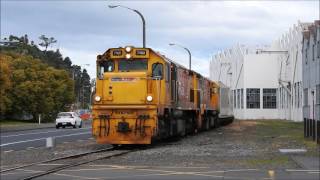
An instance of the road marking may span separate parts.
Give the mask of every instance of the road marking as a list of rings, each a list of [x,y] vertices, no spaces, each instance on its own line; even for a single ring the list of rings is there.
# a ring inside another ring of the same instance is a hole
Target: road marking
[[[52,164],[44,163],[42,164],[37,164],[40,166],[51,166],[49,165],[56,166],[61,166],[66,164]]]
[[[6,150],[8,151],[4,151],[4,153],[8,153],[14,151],[12,150]]]
[[[79,176],[66,174],[58,173],[54,173],[54,175],[63,176],[72,177],[77,179],[81,178],[79,179],[90,179],[101,180],[102,178],[89,177]]]
[[[286,169],[286,171],[291,172],[320,172],[320,170],[310,170],[296,169]]]
[[[77,169],[63,170],[64,171],[76,172],[79,171],[98,171],[101,170],[99,171],[104,170],[113,170],[118,169],[120,168],[117,168],[113,167],[115,168],[110,167],[108,168],[93,168],[81,169]]]
[[[28,151],[30,149],[35,149],[35,147],[27,147]]]
[[[30,142],[35,141],[44,140],[47,138],[39,138],[37,139],[32,139],[23,141],[19,141],[3,144],[1,144],[0,147],[2,147],[15,144]],[[66,137],[80,135],[87,134],[91,134],[91,132],[81,132],[83,133],[70,134],[66,135],[54,136],[51,136],[55,138]]]
[[[13,137],[26,135],[37,134],[42,134],[47,133],[56,132],[60,131],[61,133],[61,130],[52,130],[54,131],[39,132],[28,133],[22,134],[9,135],[5,136],[1,136],[1,138]],[[69,129],[73,131],[76,130],[82,130],[91,129],[91,126],[90,128],[86,128],[76,129]]]
[[[319,170],[318,172],[314,171],[316,172],[307,172],[310,174],[320,174]]]
[[[36,173],[45,172],[43,171],[29,170],[25,169],[15,169],[18,171],[24,171],[24,173]],[[13,173],[9,173],[1,174],[1,176],[10,175],[22,174],[20,173],[22,172],[11,172]]]

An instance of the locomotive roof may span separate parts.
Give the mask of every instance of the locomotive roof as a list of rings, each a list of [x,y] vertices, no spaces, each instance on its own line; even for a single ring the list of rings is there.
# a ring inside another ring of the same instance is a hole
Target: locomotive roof
[[[170,59],[164,55],[159,52],[154,51],[153,49],[149,48],[149,49],[159,56],[166,60],[167,61],[172,63],[179,67],[184,69],[188,71],[190,71],[194,73],[199,76],[200,76],[205,79],[212,82],[215,82],[213,81],[197,72],[193,70],[190,70],[184,66],[178,63],[171,59]]]

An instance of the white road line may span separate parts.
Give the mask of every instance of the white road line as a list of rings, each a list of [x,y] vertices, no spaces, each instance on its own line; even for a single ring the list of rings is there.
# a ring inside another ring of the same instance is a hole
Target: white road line
[[[62,176],[71,177],[78,179],[88,179],[101,180],[101,178],[91,177],[78,176],[74,175],[66,174],[58,173],[54,173],[54,175]]]
[[[44,140],[47,138],[36,138],[38,139],[33,139],[21,141],[14,142],[3,144],[0,145],[0,147],[2,147],[15,144],[30,142],[35,141]],[[79,135],[86,134],[91,134],[91,132],[82,132],[84,133],[79,133],[64,135],[57,136],[53,136],[51,137],[57,138],[62,137],[66,137]]]
[[[320,174],[320,172],[307,172],[310,174]]]
[[[41,163],[43,164],[38,164],[38,166],[61,166],[66,164],[53,164]]]
[[[22,134],[9,135],[5,136],[1,136],[1,138],[13,137],[26,135],[37,134],[42,134],[47,133],[56,132],[60,131],[61,133],[61,130],[52,130],[54,131],[39,132],[28,133]],[[90,128],[86,128],[76,129],[69,129],[73,131],[76,130],[80,130],[91,129],[91,126]]]
[[[8,153],[14,151],[12,150],[6,150],[8,151],[4,151],[4,153]]]
[[[36,147],[27,147],[27,149],[34,149]]]
[[[291,172],[320,172],[320,170],[310,170],[296,169],[286,169],[286,171]]]

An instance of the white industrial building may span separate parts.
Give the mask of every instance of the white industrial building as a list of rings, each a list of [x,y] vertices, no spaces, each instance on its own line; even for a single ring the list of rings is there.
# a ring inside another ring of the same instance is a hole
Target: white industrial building
[[[210,63],[210,78],[216,81],[220,81],[231,88],[232,92],[232,97],[230,97],[233,101],[234,115],[236,119],[284,119],[298,121],[303,121],[303,86],[302,82],[303,78],[302,69],[303,58],[304,38],[303,34],[310,26],[316,23],[302,23],[298,22],[298,25],[294,25],[288,32],[268,46],[249,47],[244,45],[238,45],[214,55]]]
[[[303,104],[303,115],[305,126],[305,137],[312,137],[320,143],[320,21],[317,21],[313,24],[308,26],[308,29],[303,32],[303,36],[302,61],[302,75],[303,95],[304,99]]]

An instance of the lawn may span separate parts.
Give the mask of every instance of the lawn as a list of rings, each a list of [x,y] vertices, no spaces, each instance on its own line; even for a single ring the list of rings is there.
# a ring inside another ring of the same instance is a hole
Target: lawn
[[[301,148],[305,148],[311,153],[316,151],[317,149],[317,144],[313,141],[309,139],[304,138],[304,127],[303,122],[297,122],[282,120],[262,120],[258,121],[255,122],[257,122],[256,131],[256,136],[259,138],[271,138],[272,140],[272,146],[281,148],[280,144],[281,145],[286,144],[290,147],[290,146],[295,147],[301,146]]]

